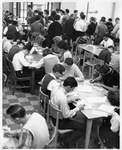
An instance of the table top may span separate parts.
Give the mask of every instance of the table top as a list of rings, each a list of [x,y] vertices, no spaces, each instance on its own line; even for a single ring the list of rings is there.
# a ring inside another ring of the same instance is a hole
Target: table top
[[[84,82],[79,82],[78,87],[77,89],[76,87],[76,92],[80,95],[81,101],[80,103],[85,102],[86,102],[86,106],[90,107],[88,108],[87,108],[81,111],[88,119],[95,119],[103,117],[105,117],[105,115],[109,115],[110,114],[101,110],[98,110],[98,107],[103,105],[107,106],[109,105],[110,107],[110,105],[107,100],[107,97],[105,96],[107,92],[104,88],[94,86],[94,85],[89,83],[89,80],[85,80]]]
[[[105,48],[103,47],[98,45],[84,44],[79,44],[77,47],[77,48],[80,52],[81,49],[83,49],[94,54],[95,55],[99,56],[100,52]]]

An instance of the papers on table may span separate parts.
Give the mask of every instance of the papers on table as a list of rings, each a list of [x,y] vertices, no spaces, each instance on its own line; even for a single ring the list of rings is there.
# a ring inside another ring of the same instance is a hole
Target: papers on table
[[[94,105],[89,103],[88,104],[84,98],[83,100],[79,100],[76,105],[78,106],[81,105],[85,104],[84,110],[85,109],[93,109]]]
[[[3,144],[9,141],[9,139],[4,137],[2,139],[2,144]]]
[[[108,115],[108,113],[106,112],[101,111],[97,110],[92,110],[92,114],[95,115],[103,117],[103,116],[107,117]]]
[[[83,92],[92,93],[92,87],[88,85],[78,85],[77,89],[75,90],[78,92]]]
[[[116,107],[109,105],[105,104],[101,104],[103,105],[100,105],[97,109],[111,114],[112,113],[114,112],[114,108]]]
[[[104,97],[87,97],[85,98],[88,103],[105,103],[107,99],[105,95]]]

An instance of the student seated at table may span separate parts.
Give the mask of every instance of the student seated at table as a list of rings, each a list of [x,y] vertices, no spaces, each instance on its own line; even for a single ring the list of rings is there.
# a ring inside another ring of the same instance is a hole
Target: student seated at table
[[[108,45],[108,48],[102,50],[99,55],[98,58],[99,59],[104,60],[105,64],[106,62],[108,65],[111,60],[112,53],[114,52],[114,47],[110,45],[109,47]]]
[[[44,49],[46,49],[42,47],[42,44],[45,39],[44,36],[40,35],[38,35],[35,39],[33,43],[33,46],[31,50],[30,49],[30,54],[38,52],[43,52]]]
[[[114,46],[114,43],[112,39],[108,37],[110,36],[107,34],[106,33],[103,37],[103,39],[99,45],[104,46],[106,48],[110,46]]]
[[[22,41],[18,41],[16,45],[13,45],[8,54],[8,57],[10,61],[12,61],[15,54],[22,50],[22,49],[25,45]]]
[[[31,71],[28,67],[30,66],[30,63],[26,60],[25,56],[29,53],[28,49],[23,48],[22,50],[14,55],[13,60],[12,62],[16,73],[16,76],[20,78],[23,77],[30,77],[31,75]]]
[[[52,72],[47,74],[43,77],[42,82],[41,88],[42,92],[49,96],[50,97],[51,92],[54,88],[58,88],[58,87],[60,84],[58,81],[60,77],[62,77],[64,75],[65,69],[63,65],[59,64],[55,64],[52,69]]]
[[[85,116],[82,114],[80,110],[84,109],[84,105],[80,104],[82,105],[77,106],[73,109],[70,109],[69,105],[67,104],[71,103],[76,102],[76,99],[78,99],[78,96],[71,95],[73,96],[68,96],[68,93],[74,90],[78,85],[78,84],[75,78],[73,77],[69,77],[64,80],[63,85],[60,86],[56,89],[52,90],[51,95],[51,102],[54,106],[62,111],[64,119],[60,120],[59,121],[59,129],[73,129],[72,135],[67,136],[67,139],[64,139],[63,141],[66,146],[66,148],[74,148],[73,144],[75,143],[76,145],[77,140],[83,136],[85,134],[86,120]],[[55,124],[55,120],[53,117],[52,120]]]
[[[80,81],[84,81],[84,77],[82,73],[76,64],[73,63],[73,59],[71,58],[66,58],[64,62],[62,63],[65,68],[66,69],[65,74],[62,78],[59,79],[64,80],[69,76],[73,76],[76,80],[80,82]]]
[[[58,56],[54,55],[53,54],[53,53],[50,49],[46,48],[43,52],[43,56],[41,60],[40,58],[40,61],[36,63],[32,64],[31,63],[31,67],[34,67],[38,69],[42,66],[44,65],[45,71],[47,73],[51,72],[52,67],[56,64],[60,62],[58,58]]]
[[[49,133],[47,125],[45,120],[40,114],[35,112],[31,114],[27,114],[25,108],[23,106],[16,104],[15,105],[11,105],[6,111],[6,112],[10,117],[13,122],[20,125],[21,123],[22,127],[21,131],[19,131],[15,130],[6,132],[6,136],[16,138],[19,140],[18,144],[16,148],[21,149],[39,149],[44,148],[49,141]]]
[[[102,87],[106,89],[107,90],[118,91],[119,87],[119,82],[120,80],[119,73],[115,71],[112,67],[107,65],[106,63],[105,65],[103,65],[97,68],[98,69],[97,71],[99,72],[99,76],[96,78],[91,80],[91,83],[93,83],[95,84],[94,85]],[[96,83],[94,82],[100,82],[98,81],[102,81],[102,83]]]
[[[67,58],[72,58],[72,55],[68,48],[68,46],[67,42],[66,42],[62,40],[63,41],[60,41],[57,45],[60,50],[59,52],[60,56],[59,59],[60,57],[60,62],[66,61],[64,60]]]
[[[120,135],[120,117],[119,112],[120,98],[119,91],[109,91],[107,97],[107,98],[111,105],[117,107],[114,110],[114,111],[111,115],[106,118],[103,119],[102,123],[99,127],[98,130],[99,128],[98,132],[99,131],[98,135],[103,144],[106,148],[107,149],[111,149],[116,148],[114,149],[119,149],[119,145],[120,141],[119,143]]]

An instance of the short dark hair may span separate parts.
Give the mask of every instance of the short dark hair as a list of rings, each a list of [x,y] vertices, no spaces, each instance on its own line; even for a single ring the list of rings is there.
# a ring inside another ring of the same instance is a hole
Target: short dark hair
[[[111,45],[107,47],[110,48],[114,50],[115,49],[113,45]]]
[[[99,73],[105,74],[109,72],[110,71],[110,67],[106,64],[102,65],[99,69]]]
[[[63,41],[61,41],[56,45],[61,49],[62,49],[66,51],[68,49],[68,45],[67,42],[66,42],[62,40]]]
[[[86,15],[85,17],[85,14],[80,13],[80,15],[81,19],[85,19]]]
[[[67,77],[64,81],[63,86],[66,86],[64,87],[69,86],[72,88],[74,87],[74,88],[78,86],[78,84],[75,78],[73,77]]]
[[[112,22],[112,18],[110,18],[107,20]]]
[[[17,45],[23,44],[24,47],[25,45],[25,43],[21,41],[19,41],[18,40]]]
[[[13,39],[14,41],[15,37],[15,34],[11,32],[7,34],[7,38],[8,40],[12,40]]]
[[[65,12],[68,13],[70,12],[69,9],[65,9]]]
[[[65,73],[65,67],[63,65],[59,64],[55,64],[52,69],[54,73],[59,72],[61,75],[64,71]]]
[[[74,13],[77,13],[78,11],[79,10],[74,10]]]
[[[60,20],[60,16],[56,14],[54,18],[54,20]]]
[[[65,63],[70,66],[74,65],[73,64],[73,59],[71,58],[66,58],[64,62]]]
[[[24,108],[25,107],[20,106],[22,105],[14,104],[16,105],[11,105],[6,111],[7,114],[11,116],[11,118],[15,119],[18,118],[24,118],[26,114],[26,112]]]
[[[48,48],[46,48],[43,52],[43,57],[48,55],[49,54],[53,54],[53,52]]]
[[[45,13],[49,15],[49,10],[45,9],[44,12],[47,12]]]
[[[101,17],[101,21],[104,22],[106,21],[106,18],[105,17]]]
[[[120,106],[120,96],[119,91],[109,91],[107,95],[107,98],[111,105],[114,106]]]

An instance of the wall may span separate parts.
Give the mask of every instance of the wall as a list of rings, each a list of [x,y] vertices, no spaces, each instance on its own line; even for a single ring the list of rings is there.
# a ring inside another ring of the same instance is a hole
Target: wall
[[[75,11],[76,6],[76,2],[62,2],[61,4],[61,8],[62,10],[69,9],[70,10],[70,14],[73,13],[74,9]]]

